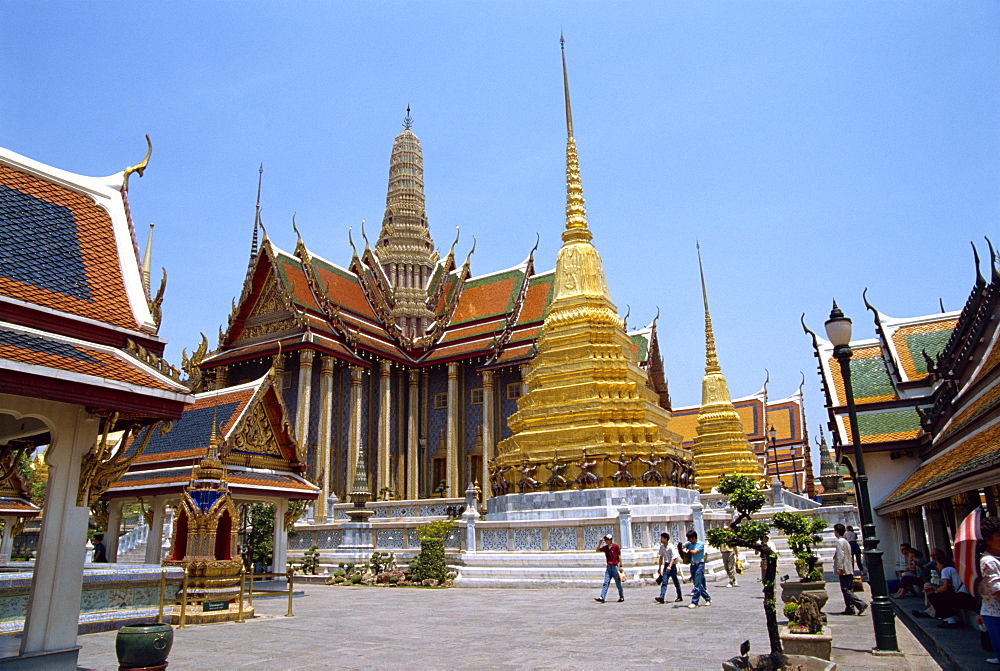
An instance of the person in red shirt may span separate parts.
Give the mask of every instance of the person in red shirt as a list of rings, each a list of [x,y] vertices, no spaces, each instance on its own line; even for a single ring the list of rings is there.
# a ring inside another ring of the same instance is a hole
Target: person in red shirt
[[[621,566],[621,556],[620,547],[613,542],[613,536],[607,533],[599,542],[596,549],[597,552],[603,552],[606,558],[607,566],[602,589],[601,596],[594,599],[599,602],[604,604],[611,578],[615,581],[619,595],[619,602],[625,601],[619,570]]]

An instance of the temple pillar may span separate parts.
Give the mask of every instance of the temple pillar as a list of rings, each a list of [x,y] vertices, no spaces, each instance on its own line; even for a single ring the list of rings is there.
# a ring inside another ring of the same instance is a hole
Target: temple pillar
[[[308,449],[310,410],[312,391],[312,370],[315,351],[308,349],[299,350],[299,378],[297,392],[297,398],[295,426],[297,441],[304,449]]]
[[[333,378],[335,359],[329,356],[321,356],[320,361],[319,402],[319,420],[317,441],[319,481],[321,492],[316,504],[316,515],[320,517],[327,515],[326,506],[326,501],[330,493],[332,440]]]
[[[458,385],[458,364],[454,362],[449,362],[447,369],[448,385],[447,390],[446,454],[447,490],[446,497],[454,496],[457,492],[461,491],[459,481],[458,419],[457,411],[460,399]]]
[[[228,375],[229,371],[227,366],[220,366],[215,368],[215,377],[214,386],[216,390],[225,388],[228,384]]]
[[[2,519],[4,525],[2,535],[2,540],[0,540],[0,555],[4,556],[8,562],[10,561],[14,535],[12,530],[17,522],[17,516],[4,516]]]
[[[361,438],[362,414],[362,379],[363,369],[354,365],[350,370],[350,397],[349,440],[348,451],[347,478],[344,492],[350,492],[354,480],[357,461],[358,450]]]
[[[391,487],[390,453],[391,431],[391,363],[387,360],[381,361],[379,380],[379,394],[380,400],[376,481],[374,486],[375,500],[381,499],[381,491],[383,487]]]
[[[272,566],[271,571],[274,573],[285,573],[287,569],[287,545],[288,535],[285,526],[285,516],[288,510],[288,499],[279,499],[274,502],[274,512],[272,545],[273,549],[272,556]]]
[[[154,497],[150,503],[152,511],[152,519],[147,537],[144,563],[160,565],[162,561],[162,544],[165,514],[166,502],[165,497]]]
[[[482,438],[483,450],[481,472],[478,476],[483,493],[483,504],[488,497],[489,477],[489,462],[493,458],[495,437],[494,432],[495,421],[494,414],[495,403],[494,398],[495,384],[494,371],[485,369],[482,373],[483,392],[482,427]]]
[[[909,528],[909,535],[911,545],[922,553],[924,557],[928,557],[925,536],[922,526],[922,521],[920,515],[920,510],[917,508],[907,509],[907,521]]]
[[[84,566],[87,524],[90,513],[89,507],[76,505],[80,481],[81,459],[97,441],[100,424],[97,417],[88,413],[83,407],[59,404],[46,417],[50,422],[52,440],[43,457],[49,468],[45,506],[20,649],[21,654],[70,650],[74,668],[77,655],[75,650],[82,589],[82,574]],[[54,660],[51,668],[63,668]]]
[[[419,499],[419,445],[418,441],[419,435],[419,371],[410,369],[409,376],[407,442],[407,483],[405,499]]]
[[[108,504],[108,517],[107,528],[105,532],[105,539],[106,555],[109,562],[117,562],[117,556],[119,544],[119,533],[125,499],[116,498],[110,500]]]

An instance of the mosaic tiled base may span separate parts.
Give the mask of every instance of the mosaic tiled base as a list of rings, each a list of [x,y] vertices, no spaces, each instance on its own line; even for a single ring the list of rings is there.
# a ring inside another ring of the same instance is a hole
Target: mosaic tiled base
[[[548,534],[548,547],[550,551],[577,551],[577,535],[575,527],[554,527],[549,529]]]

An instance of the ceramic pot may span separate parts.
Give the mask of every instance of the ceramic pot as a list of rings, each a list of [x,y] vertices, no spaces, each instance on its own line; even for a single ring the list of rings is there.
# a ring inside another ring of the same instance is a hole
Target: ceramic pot
[[[134,668],[153,667],[161,665],[165,662],[172,646],[173,640],[173,629],[169,624],[149,622],[124,626],[118,631],[116,639],[116,653],[121,668]]]

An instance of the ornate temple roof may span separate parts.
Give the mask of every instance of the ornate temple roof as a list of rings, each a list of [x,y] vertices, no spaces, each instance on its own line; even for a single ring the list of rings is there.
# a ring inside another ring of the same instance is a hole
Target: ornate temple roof
[[[204,459],[217,432],[221,451],[219,458],[226,469],[226,480],[235,495],[253,493],[294,498],[315,498],[319,489],[303,477],[305,460],[288,424],[285,408],[269,374],[250,383],[195,395],[195,401],[165,435],[154,434],[140,456],[135,459],[124,476],[109,488],[105,498],[145,496],[160,493],[181,492],[191,479],[192,465]],[[131,458],[140,443],[134,436],[126,443],[123,459]]]
[[[143,279],[127,198],[128,174],[144,170],[145,163],[108,177],[87,177],[55,169],[0,147],[0,371],[0,392],[85,404],[95,412],[118,412],[122,421],[177,417],[190,398],[178,372],[160,359],[166,342],[158,337],[159,297],[151,300]]]
[[[924,440],[921,446],[921,464],[876,508],[881,514],[919,505],[973,489],[1000,484],[1000,274],[995,253],[990,245],[990,281],[979,274],[979,260],[976,256],[977,280],[963,309],[952,322],[947,341],[932,355],[921,358],[925,364],[924,377],[930,391],[921,404],[920,419]]]

